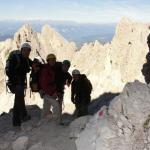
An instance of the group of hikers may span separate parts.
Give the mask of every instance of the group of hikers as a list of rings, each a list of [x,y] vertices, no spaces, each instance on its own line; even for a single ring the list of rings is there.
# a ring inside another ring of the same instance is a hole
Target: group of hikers
[[[7,85],[11,92],[15,94],[12,122],[14,127],[20,127],[22,122],[30,120],[31,116],[27,112],[25,104],[25,90],[27,87],[27,73],[31,72],[30,73],[30,83],[31,91],[35,92],[39,92],[40,95],[43,100],[43,107],[41,117],[44,118],[51,116],[57,122],[55,123],[61,124],[62,118],[61,119],[62,113],[62,106],[64,94],[64,89],[65,85],[70,86],[71,84],[71,100],[76,107],[77,117],[83,116],[88,114],[88,107],[90,103],[91,99],[92,84],[86,76],[85,74],[81,74],[79,70],[75,69],[72,71],[72,75],[68,72],[69,68],[70,68],[71,64],[69,60],[65,60],[62,62],[58,62],[55,54],[48,54],[46,58],[46,63],[42,63],[40,60],[35,58],[33,61],[29,58],[30,53],[32,48],[29,42],[26,42],[21,45],[21,50],[12,51],[9,55],[8,60],[7,58],[5,70],[8,77]]]

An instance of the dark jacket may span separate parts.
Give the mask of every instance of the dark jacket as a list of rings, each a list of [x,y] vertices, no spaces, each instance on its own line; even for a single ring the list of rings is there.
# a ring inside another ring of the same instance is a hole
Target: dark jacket
[[[64,92],[64,86],[66,83],[66,82],[70,84],[72,79],[72,77],[69,72],[64,72],[62,69],[62,65],[64,65],[60,62],[56,62],[55,66],[53,68],[55,72],[55,76],[56,86],[57,92],[61,93],[62,95]]]
[[[85,104],[89,104],[91,99],[91,96],[90,96],[92,89],[92,85],[90,81],[89,81],[85,75],[80,75],[79,79],[78,80],[74,80],[72,81],[71,90],[71,99],[73,103],[78,104],[80,103]]]

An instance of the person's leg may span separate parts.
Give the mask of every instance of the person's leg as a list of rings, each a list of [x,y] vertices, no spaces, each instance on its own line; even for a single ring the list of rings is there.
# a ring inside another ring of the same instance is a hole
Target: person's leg
[[[80,117],[81,115],[81,104],[79,103],[77,104],[75,104],[77,117]]]
[[[62,110],[63,98],[63,93],[60,97],[59,95],[58,101],[60,108],[60,112],[62,115]]]
[[[43,100],[43,108],[41,118],[45,118],[46,116],[50,114],[50,110],[51,106],[50,102],[48,100],[46,95],[44,95]]]
[[[26,107],[25,109],[24,94],[24,87],[20,85],[17,85],[15,91],[16,89],[15,93],[15,97],[13,111],[13,125],[15,126],[19,126],[21,125],[21,121],[22,117],[26,116],[27,114]]]
[[[58,124],[59,124],[61,120],[60,107],[60,106],[57,100],[52,97],[47,95],[45,98],[49,101],[52,107],[53,115],[54,120],[55,119]]]
[[[88,104],[81,104],[81,106],[80,115],[83,116],[88,115]]]

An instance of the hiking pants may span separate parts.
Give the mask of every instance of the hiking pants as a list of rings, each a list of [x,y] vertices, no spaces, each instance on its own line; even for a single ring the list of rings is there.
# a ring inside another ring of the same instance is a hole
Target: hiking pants
[[[62,93],[58,98],[59,108],[60,106],[60,111],[61,115],[62,113],[63,107],[62,109],[63,105],[63,99],[64,95]]]
[[[24,94],[24,85],[16,85],[15,92],[14,106],[13,109],[13,125],[16,126],[20,126],[21,124],[21,122],[22,118],[23,118],[28,115],[27,114],[27,113],[25,105]]]
[[[76,109],[77,113],[77,117],[79,117],[83,116],[88,115],[88,104],[78,103],[79,104],[75,104]]]
[[[55,122],[60,123],[61,114],[60,113],[60,106],[57,100],[51,96],[47,95],[45,95],[43,96],[44,100],[43,107],[42,117],[44,117],[48,115],[49,113],[50,115],[50,109],[52,105],[53,118],[57,121]]]

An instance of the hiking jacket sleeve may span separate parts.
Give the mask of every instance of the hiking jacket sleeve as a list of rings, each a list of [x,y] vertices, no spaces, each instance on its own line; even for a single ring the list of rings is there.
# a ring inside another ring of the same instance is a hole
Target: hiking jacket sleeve
[[[75,97],[74,99],[75,95],[75,82],[74,79],[71,85],[71,100],[74,104],[75,102]]]
[[[69,87],[70,86],[72,79],[72,77],[69,72],[67,72],[66,79],[66,83]]]
[[[53,96],[56,92],[55,77],[54,71],[47,65],[46,66],[45,65],[41,71],[39,79],[39,83],[41,90],[43,90],[45,94],[47,94],[51,96]]]

